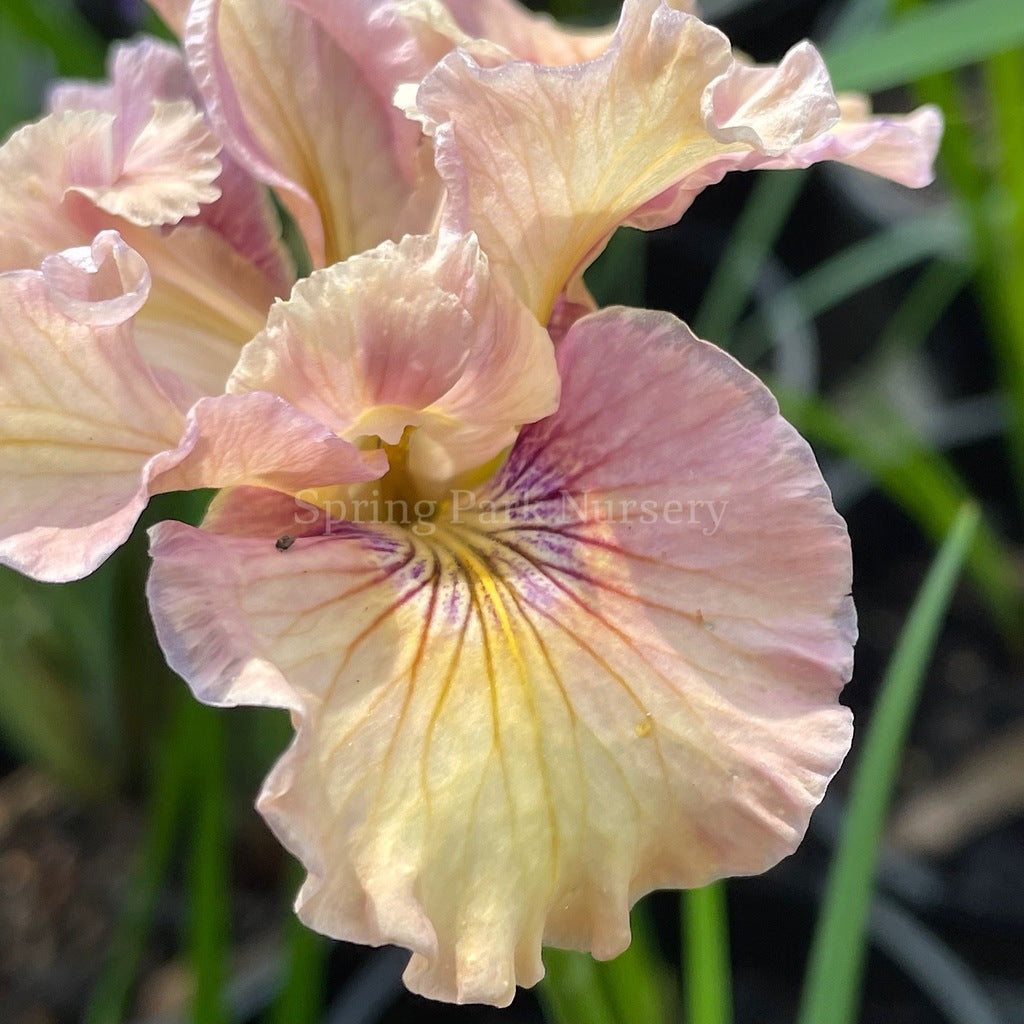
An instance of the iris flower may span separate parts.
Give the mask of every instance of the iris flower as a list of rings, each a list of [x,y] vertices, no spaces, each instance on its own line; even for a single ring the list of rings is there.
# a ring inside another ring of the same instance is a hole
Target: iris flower
[[[855,628],[848,535],[810,451],[757,378],[667,313],[593,306],[581,276],[618,225],[659,226],[676,220],[700,190],[732,169],[801,166],[836,157],[915,186],[928,182],[941,123],[933,110],[874,120],[859,99],[835,96],[819,54],[801,43],[776,66],[754,66],[678,1],[627,0],[615,31],[574,35],[499,0],[456,2],[166,0],[159,6],[183,35],[199,102],[172,112],[150,102],[150,119],[176,114],[184,166],[151,149],[144,121],[117,111],[105,130],[117,143],[100,185],[72,165],[53,193],[119,218],[92,242],[4,276],[4,364],[19,368],[1,411],[7,561],[53,579],[83,571],[123,536],[149,490],[221,486],[201,528],[166,522],[153,530],[149,602],[167,659],[205,703],[288,708],[297,733],[257,802],[271,828],[309,871],[296,910],[310,927],[344,940],[409,948],[408,987],[437,999],[505,1004],[542,976],[541,945],[550,943],[612,958],[629,944],[629,907],[647,891],[765,870],[793,850],[850,744],[851,716],[837,698],[851,671]],[[134,190],[161,179],[159,217],[211,214],[216,177],[209,137],[221,140],[246,189],[268,184],[298,223],[316,269],[268,312],[219,386],[187,394],[181,365],[161,363],[142,334],[167,245],[184,227],[137,231]],[[119,483],[87,516],[66,501],[92,473]]]

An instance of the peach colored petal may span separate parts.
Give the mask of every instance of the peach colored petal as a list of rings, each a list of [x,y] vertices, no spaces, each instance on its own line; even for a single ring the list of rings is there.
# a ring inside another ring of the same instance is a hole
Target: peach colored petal
[[[159,42],[143,40],[115,48],[111,56],[111,84],[66,83],[53,90],[54,114],[17,132],[0,150],[0,238],[15,238],[16,246],[4,245],[1,269],[33,269],[49,253],[89,243],[102,229],[115,228],[146,260],[153,280],[152,295],[136,321],[136,340],[147,361],[161,374],[172,373],[181,379],[174,389],[186,396],[183,409],[202,393],[220,393],[242,345],[260,329],[273,298],[289,289],[293,271],[280,243],[280,231],[264,191],[227,156],[216,184],[222,197],[169,230],[154,230],[131,223],[104,210],[67,182],[104,182],[102,171],[120,136],[148,123],[155,104],[189,102],[193,88],[179,53]]]
[[[0,562],[41,579],[60,581],[88,574],[126,539],[151,494],[182,489],[241,486],[281,489],[371,481],[385,473],[388,461],[382,452],[362,452],[277,396],[262,393],[201,399],[184,417],[180,410],[184,397],[174,392],[175,380],[160,380],[142,360],[133,339],[133,321],[148,298],[150,279],[145,261],[113,232],[104,232],[88,248],[72,249],[45,259],[41,271],[12,271],[0,276]]]
[[[203,398],[191,409],[180,447],[187,455],[153,481],[154,492],[207,488],[258,487],[286,491],[379,479],[387,469],[387,459],[383,452],[363,452],[275,395],[260,392],[243,395],[227,395]]]
[[[817,50],[806,41],[792,48],[778,66],[756,66],[737,61],[705,91],[701,103],[708,133],[723,144],[743,143],[768,156],[778,156],[824,132],[839,120],[840,112],[824,62]]]
[[[302,505],[294,495],[272,489],[242,485],[220,490],[211,502],[203,521],[203,531],[249,537],[256,535],[267,537],[295,537],[322,534],[325,528],[325,517],[322,509],[307,503]]]
[[[203,115],[189,100],[172,103],[153,102],[149,120],[117,159],[114,180],[99,186],[70,184],[68,191],[76,191],[90,199],[102,210],[141,226],[153,226],[176,223],[185,217],[198,216],[202,205],[219,199],[220,192],[214,183],[220,175],[221,165],[216,158],[221,146],[207,128]]]
[[[934,178],[934,163],[943,131],[943,115],[937,107],[926,105],[907,115],[886,115],[872,116],[869,103],[864,97],[854,94],[840,95],[841,119],[820,137],[796,147],[779,161],[771,161],[759,166],[804,167],[825,159],[838,160],[913,188],[927,186]]]
[[[680,215],[698,191],[732,169],[786,165],[789,160],[847,157],[840,142],[827,142],[841,112],[819,54],[806,42],[794,47],[778,67],[755,67],[733,56],[727,38],[668,0],[626,0],[616,35],[605,52],[586,63],[550,68],[520,61],[488,68],[464,53],[450,54],[426,78],[413,99],[404,91],[398,100],[435,140],[437,166],[450,192],[444,225],[460,232],[475,230],[492,261],[513,279],[518,294],[546,322],[562,289],[600,252],[611,233],[623,222],[646,228],[667,224]],[[928,147],[912,132],[884,136],[896,152],[866,164],[885,173],[900,162],[927,163]],[[868,145],[866,128],[849,145]]]
[[[99,110],[116,116],[118,133],[133,136],[148,120],[153,102],[172,103],[186,98],[201,106],[201,100],[179,50],[158,40],[143,37],[130,42],[113,45],[108,58],[109,83],[61,81],[50,91],[51,112]],[[287,294],[294,279],[294,269],[282,244],[280,224],[266,189],[257,184],[228,152],[221,151],[218,158],[223,169],[216,183],[221,199],[204,206],[199,215],[184,222],[211,228],[223,237],[244,260],[263,271],[276,294]]]
[[[295,287],[291,299],[272,308],[266,327],[244,350],[227,387],[232,392],[267,391],[277,394],[351,441],[374,436],[389,445],[399,445],[407,428],[415,428],[409,443],[409,471],[424,487],[484,464],[513,442],[518,426],[550,414],[557,405],[558,379],[549,337],[502,282],[493,277],[474,237],[409,236],[313,274]]]
[[[66,580],[87,574],[128,536],[148,497],[148,478],[153,457],[177,445],[184,419],[141,360],[132,340],[131,320],[149,293],[147,265],[112,232],[99,235],[90,249],[72,250],[46,260],[41,271],[13,271],[0,276],[0,562],[44,580]]]
[[[20,172],[44,181],[46,201],[58,205],[70,192],[80,192],[102,209],[132,223],[148,226],[178,223],[183,217],[197,216],[202,206],[218,199],[221,191],[214,184],[221,172],[220,141],[209,131],[202,113],[187,92],[181,61],[170,56],[174,52],[161,44],[145,41],[116,49],[111,56],[112,85],[68,83],[57,86],[50,97],[55,115],[42,123],[49,123],[49,140],[41,145],[33,138],[32,126],[15,135],[5,148],[22,139],[8,156],[11,169],[20,163]]]
[[[408,72],[413,38],[399,29],[386,4],[352,0],[331,4],[275,0],[258,4],[237,0],[197,0],[190,9],[185,36],[190,62],[215,127],[249,172],[278,190],[300,226],[316,266],[328,265],[394,236],[429,226],[439,192],[431,174],[424,184],[418,133],[413,125],[401,122],[390,101],[395,88]]]
[[[408,17],[433,22],[437,29],[448,36],[452,44],[479,55],[487,54],[474,45],[474,41],[487,41],[498,45],[505,53],[505,59],[512,58],[548,66],[568,65],[592,59],[606,50],[614,34],[614,26],[593,29],[568,27],[560,24],[547,14],[530,11],[515,0],[447,0],[446,4],[434,4],[452,18],[451,24],[445,26],[438,12],[430,10],[432,5],[421,0],[412,0],[404,5]],[[501,63],[500,55],[492,51],[487,55]]]
[[[524,429],[501,475],[477,494],[463,493],[435,516],[409,528],[348,522],[281,548],[273,534],[240,535],[243,513],[237,505],[228,536],[168,523],[154,529],[150,601],[167,658],[203,700],[216,704],[262,704],[290,708],[298,737],[268,779],[258,805],[278,835],[310,871],[298,901],[299,916],[318,931],[357,942],[402,944],[413,951],[405,982],[430,998],[503,1004],[542,975],[542,941],[614,957],[629,942],[628,907],[651,887],[700,885],[720,875],[762,871],[793,849],[850,743],[850,715],[835,698],[849,676],[854,628],[849,541],[808,447],[781,417],[769,392],[751,374],[668,315],[612,309],[577,320],[558,348],[564,398],[556,415]],[[260,528],[283,526],[282,509],[260,504]]]
[[[148,0],[150,6],[154,8],[169,28],[180,38],[183,34],[187,15],[191,0]]]

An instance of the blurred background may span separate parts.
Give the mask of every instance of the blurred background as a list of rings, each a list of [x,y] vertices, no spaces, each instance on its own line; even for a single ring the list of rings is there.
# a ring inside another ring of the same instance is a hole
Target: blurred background
[[[859,1020],[865,1024],[1024,1024],[1024,190],[1024,3],[1006,0],[703,0],[703,14],[758,60],[775,60],[804,36],[823,46],[839,87],[872,91],[879,109],[904,112],[924,101],[940,104],[948,122],[937,184],[916,193],[837,165],[797,172],[735,175],[704,193],[678,226],[648,236],[623,230],[587,278],[598,299],[671,310],[761,374],[814,447],[853,537],[861,635],[854,678],[845,695],[861,725],[856,746],[797,854],[763,877],[731,881],[727,890],[736,1024],[793,1022],[819,902],[875,696],[918,588],[961,503],[973,497],[984,514],[924,679],[883,840]],[[298,926],[288,909],[301,876],[251,808],[262,777],[289,739],[285,714],[250,711],[215,712],[196,706],[159,656],[144,605],[145,526],[164,518],[196,519],[202,509],[156,500],[132,541],[92,578],[58,588],[0,574],[0,1022],[7,1024],[226,1022],[387,1024],[444,1022],[530,1024],[562,1018],[550,995],[521,993],[508,1011],[440,1006],[412,997],[399,984],[405,955],[333,944]],[[41,112],[46,83],[57,76],[100,76],[108,40],[164,28],[135,0],[0,0],[0,135]],[[660,1024],[687,1019],[680,987],[680,912],[676,894],[654,894],[636,912],[644,985],[617,1024]],[[557,957],[553,965],[567,985],[621,984],[637,963],[596,969],[583,958]],[[616,3],[564,0],[549,7],[566,19],[596,23],[614,18]],[[570,1024],[603,1024],[585,1004]]]

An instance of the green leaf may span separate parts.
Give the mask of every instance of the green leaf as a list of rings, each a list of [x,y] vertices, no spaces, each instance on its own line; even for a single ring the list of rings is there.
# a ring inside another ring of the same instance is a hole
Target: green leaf
[[[962,504],[973,497],[953,466],[939,453],[919,439],[893,408],[879,396],[867,396],[859,409],[840,413],[824,401],[813,396],[788,393],[774,388],[784,414],[804,436],[849,458],[872,477],[883,492],[908,513],[937,544],[947,534]],[[994,618],[1010,643],[1020,644],[1020,624],[1024,615],[1019,590],[1013,575],[1013,560],[1000,537],[986,521],[978,528],[967,564],[973,582],[986,600]]]
[[[226,776],[224,724],[219,710],[191,703],[190,709],[193,774],[192,783],[195,796],[195,818],[189,869],[189,950],[194,982],[192,1009],[194,1024],[228,1024],[223,997],[228,954],[229,880],[228,806]]]
[[[806,172],[775,173],[765,172],[759,175],[716,268],[693,322],[698,335],[726,346],[750,299],[762,267],[798,200],[807,180]]]
[[[647,248],[649,235],[645,232],[630,228],[621,228],[613,235],[604,251],[586,272],[586,283],[600,306],[619,304],[637,307],[645,306]]]
[[[102,794],[111,783],[110,773],[99,756],[95,735],[89,728],[89,719],[82,696],[69,686],[64,678],[28,647],[8,642],[9,636],[0,639],[0,655],[4,662],[0,684],[0,736],[24,757],[39,767],[49,772],[75,792],[94,797]],[[8,604],[4,614],[9,616],[14,610]],[[9,621],[4,624],[5,634],[11,625]]]
[[[662,968],[653,935],[650,919],[642,904],[635,908],[631,917],[632,938],[628,949],[613,960],[597,964],[597,975],[619,1024],[664,1024],[673,1018],[670,1014],[668,997],[671,981]]]
[[[553,1024],[666,1024],[677,1019],[672,1006],[671,990],[672,984],[659,959],[649,919],[642,905],[634,909],[631,919],[632,940],[627,950],[611,961],[597,962],[587,954],[551,949],[544,950],[546,976],[537,991],[547,1020]]]
[[[826,61],[837,89],[876,91],[913,81],[924,76],[970,64],[1024,44],[1024,5],[1008,0],[947,0],[918,8],[889,27],[825,49]]]
[[[267,1017],[268,1024],[292,1024],[322,1020],[324,1010],[325,982],[329,945],[327,940],[305,926],[296,915],[289,913],[287,928],[287,954],[285,978],[279,995]]]
[[[192,739],[188,703],[192,697],[181,693],[168,735],[159,746],[142,845],[129,877],[124,904],[111,945],[108,964],[89,1001],[84,1017],[84,1024],[119,1024],[127,1019],[128,1000],[136,978],[153,924],[159,897],[169,866],[179,825],[184,817],[186,792],[191,788],[189,774],[189,752]]]
[[[52,773],[77,793],[96,797],[112,784],[118,750],[111,734],[113,668],[110,606],[112,575],[106,568],[84,581],[58,586],[39,583],[0,569],[0,606],[5,611],[0,620],[0,732],[23,756]]]
[[[717,882],[703,888],[683,893],[683,939],[685,992],[689,1024],[732,1024],[732,991],[726,891],[724,882]]]
[[[826,897],[813,942],[798,1024],[855,1024],[866,947],[867,925],[881,835],[897,772],[928,664],[961,569],[974,541],[980,518],[977,508],[966,504],[959,512],[920,590],[883,681],[862,753],[854,774],[849,806],[827,886]]]
[[[989,61],[984,71],[990,98],[996,155],[995,179],[982,199],[975,199],[975,222],[978,231],[984,238],[981,244],[989,257],[983,284],[1002,388],[1006,397],[1009,416],[1007,439],[1013,464],[1018,499],[1024,511],[1024,126],[1021,122],[1021,111],[1024,104],[1024,51],[1001,54]]]
[[[552,1024],[620,1024],[599,977],[599,965],[587,954],[548,948],[544,951],[545,977],[536,990],[546,1020]]]
[[[951,262],[970,257],[971,241],[968,226],[950,210],[945,209],[913,220],[898,222],[848,246],[807,272],[774,300],[782,304],[796,302],[810,320],[866,288],[926,259],[942,257]]]

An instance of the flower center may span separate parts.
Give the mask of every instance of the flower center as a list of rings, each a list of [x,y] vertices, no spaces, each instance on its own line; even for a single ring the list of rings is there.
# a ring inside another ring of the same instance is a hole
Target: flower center
[[[417,462],[423,463],[423,453],[414,451],[413,439],[420,427],[411,425],[405,427],[398,443],[390,444],[377,435],[361,435],[353,441],[362,451],[384,451],[388,460],[388,471],[380,478],[369,482],[305,489],[295,496],[304,503],[321,509],[330,523],[344,521],[357,524],[386,524],[413,528],[417,531],[428,525],[445,520],[454,510],[474,507],[476,491],[500,469],[508,455],[508,448],[482,464],[443,480],[431,479]]]

